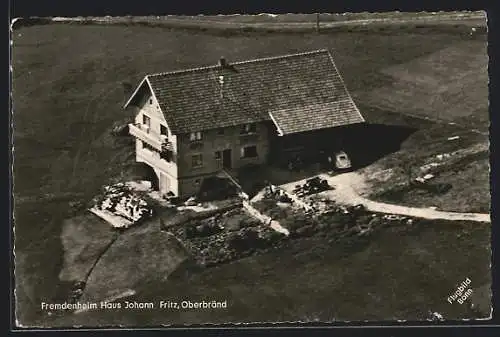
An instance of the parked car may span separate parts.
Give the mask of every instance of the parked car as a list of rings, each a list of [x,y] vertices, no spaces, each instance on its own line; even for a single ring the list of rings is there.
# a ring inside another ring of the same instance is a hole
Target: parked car
[[[344,151],[340,151],[335,154],[335,168],[339,170],[346,170],[351,168],[351,162],[348,156]]]

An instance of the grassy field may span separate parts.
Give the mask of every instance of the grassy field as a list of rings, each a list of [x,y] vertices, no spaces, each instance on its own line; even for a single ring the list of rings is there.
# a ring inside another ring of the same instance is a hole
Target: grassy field
[[[469,36],[462,30],[429,28],[320,34],[249,33],[243,34],[220,34],[146,27],[88,26],[56,24],[21,28],[13,31],[14,172],[16,254],[17,298],[21,323],[30,324],[40,318],[37,309],[41,300],[49,301],[59,297],[58,275],[62,266],[61,223],[71,212],[69,202],[77,200],[87,201],[97,193],[103,184],[123,173],[133,160],[131,145],[114,139],[107,133],[114,122],[132,117],[131,113],[121,109],[126,93],[126,84],[135,85],[145,74],[213,64],[222,56],[232,61],[324,48],[331,50],[346,83],[360,105],[372,106],[373,99],[364,94],[393,85],[394,79],[387,69],[424,59],[446,48],[464,48],[463,53],[477,50],[476,46],[486,43],[486,35]],[[407,276],[399,276],[400,267],[410,268],[404,259],[414,256],[402,254],[405,245],[393,246],[396,234],[388,234],[373,242],[374,251],[361,249],[356,257],[337,260],[341,251],[325,249],[320,255],[312,249],[318,242],[307,240],[295,247],[252,260],[246,260],[206,272],[192,280],[192,293],[200,285],[200,292],[226,288],[235,292],[231,296],[239,309],[230,314],[234,320],[254,313],[255,320],[272,315],[268,310],[256,310],[272,300],[292,307],[274,315],[272,320],[291,318],[293,313],[336,317],[341,319],[365,306],[367,313],[382,315],[389,318],[415,314],[416,302],[445,305],[440,296],[477,267],[478,282],[485,282],[489,258],[485,247],[489,247],[489,230],[478,228],[470,241],[456,241],[456,229],[434,229],[430,226],[428,236],[421,234],[412,236],[411,240],[431,251],[427,264],[439,257],[443,265],[428,274],[433,280],[422,281],[414,280],[414,271],[406,270]],[[366,282],[360,280],[381,278],[384,270],[388,271],[377,296],[390,296],[371,303],[373,310],[367,304]],[[353,266],[336,277],[336,288],[329,287],[332,278],[324,266]],[[324,298],[336,297],[331,313],[323,313]],[[208,318],[190,313],[182,319],[195,321]],[[412,292],[426,292],[400,300],[405,289]],[[181,283],[168,286],[173,293],[182,289]],[[458,252],[468,251],[469,257],[460,260]],[[394,264],[390,255],[401,256],[401,261]],[[289,270],[303,270],[301,274],[291,275]],[[141,321],[140,315],[136,318],[129,317],[129,322]],[[397,293],[391,293],[389,287],[400,287]],[[440,289],[433,286],[436,282],[444,286]],[[219,295],[230,296],[221,290]],[[471,119],[485,120],[484,116]]]
[[[370,198],[386,202],[421,207],[436,207],[442,210],[468,212],[488,213],[490,206],[490,195],[489,145],[488,136],[482,133],[471,131],[467,123],[463,126],[451,125],[447,123],[438,123],[376,108],[367,106],[363,106],[364,115],[368,120],[381,122],[387,125],[394,125],[417,128],[400,145],[400,149],[377,160],[375,164],[363,169],[372,187]],[[470,148],[471,154],[459,154],[457,158],[442,167],[436,174],[435,183],[448,183],[452,185],[452,190],[442,195],[436,195],[418,190],[401,193],[400,186],[408,183],[408,166],[412,167],[412,177],[415,178],[421,174],[418,168],[429,163],[440,161],[436,158],[440,155],[463,151]],[[476,123],[472,126],[485,131],[488,126],[484,113],[473,116]],[[463,121],[460,117],[456,117],[456,121]],[[449,137],[460,137],[449,141]]]
[[[487,72],[488,58],[485,44],[481,41],[472,42],[468,41],[450,46],[428,56],[421,57],[407,63],[390,67],[383,70],[383,74],[393,79],[389,85],[375,89],[365,94],[361,95],[370,100],[371,105],[395,111],[417,114],[438,119],[445,119],[459,123],[467,124],[466,119],[472,115],[478,116],[486,126],[488,122],[488,77]]]
[[[159,309],[144,311],[93,311],[54,321],[58,325],[111,325],[140,326],[170,324],[191,324],[237,322],[260,322],[331,321],[394,320],[398,319],[417,320],[428,319],[428,310],[439,312],[449,319],[458,319],[470,317],[465,305],[451,304],[445,300],[466,277],[470,278],[475,290],[491,282],[489,272],[489,226],[475,224],[440,222],[422,222],[412,228],[390,228],[366,240],[361,239],[339,243],[331,241],[328,235],[296,240],[280,250],[247,258],[183,278],[172,279],[167,283],[145,282],[137,288],[138,294],[128,300],[157,302],[161,300],[179,301],[184,300],[228,300],[228,310],[171,310]]]

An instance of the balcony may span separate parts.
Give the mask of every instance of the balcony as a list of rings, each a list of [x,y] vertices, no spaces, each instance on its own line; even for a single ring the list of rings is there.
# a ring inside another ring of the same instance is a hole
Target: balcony
[[[156,133],[151,132],[147,126],[143,124],[129,124],[130,134],[144,142],[149,144],[153,147],[159,151],[162,151],[169,142],[164,141],[167,139],[162,139],[162,136]]]
[[[176,166],[174,162],[168,162],[160,157],[158,152],[155,153],[150,150],[146,149],[142,149],[137,152],[137,159],[144,162],[150,166],[161,170],[175,176],[177,175]]]

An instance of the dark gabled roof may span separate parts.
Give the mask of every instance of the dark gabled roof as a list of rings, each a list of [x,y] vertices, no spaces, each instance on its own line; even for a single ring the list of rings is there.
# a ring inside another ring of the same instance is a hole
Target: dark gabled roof
[[[310,52],[231,63],[231,69],[222,68],[218,65],[146,76],[125,106],[134,102],[141,87],[149,85],[162,110],[171,131],[175,134],[239,125],[247,123],[272,120],[283,133],[297,132],[360,122],[364,121],[348,92],[328,50],[319,50]],[[222,93],[219,76],[223,76]]]
[[[364,120],[354,103],[351,99],[346,98],[342,100],[331,102],[308,105],[309,106],[293,107],[268,112],[272,120],[276,125],[280,134],[282,135],[328,128],[364,122]]]

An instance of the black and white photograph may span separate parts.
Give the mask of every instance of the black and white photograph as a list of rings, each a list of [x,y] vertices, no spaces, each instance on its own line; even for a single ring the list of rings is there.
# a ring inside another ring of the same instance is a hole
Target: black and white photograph
[[[127,16],[31,17],[11,21],[11,91],[15,325],[19,328],[138,328],[291,323],[400,322],[486,321],[492,319],[488,51],[487,14],[483,11],[398,12]]]

